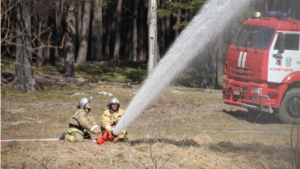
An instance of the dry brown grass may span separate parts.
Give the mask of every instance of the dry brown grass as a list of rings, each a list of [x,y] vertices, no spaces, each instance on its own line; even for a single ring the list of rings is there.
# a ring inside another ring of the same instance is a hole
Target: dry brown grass
[[[128,128],[129,136],[129,142],[107,143],[99,146],[91,142],[74,144],[63,142],[13,142],[1,145],[1,168],[108,168],[112,169],[123,168],[155,168],[224,169],[283,168],[294,168],[295,151],[291,148],[290,138],[292,125],[282,124],[275,118],[266,114],[260,115],[250,114],[244,109],[223,104],[220,92],[207,93],[200,90],[176,90],[172,88],[168,88],[161,94],[159,98],[142,113]],[[25,139],[58,138],[67,128],[69,118],[76,110],[77,101],[83,96],[92,97],[93,114],[100,125],[100,114],[104,109],[106,104],[111,97],[97,94],[102,91],[109,92],[121,100],[122,107],[126,108],[138,88],[124,89],[117,85],[104,88],[94,84],[82,86],[60,86],[51,90],[41,91],[31,94],[12,91],[2,89],[1,100],[1,117],[2,139]],[[293,137],[297,142],[299,138]],[[75,96],[74,93],[81,93]]]

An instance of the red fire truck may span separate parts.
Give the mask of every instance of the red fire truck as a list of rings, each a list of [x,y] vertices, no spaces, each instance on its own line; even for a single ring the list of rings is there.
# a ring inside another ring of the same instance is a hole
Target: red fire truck
[[[288,13],[267,11],[262,16],[249,19],[244,21],[233,44],[229,46],[226,61],[224,65],[224,73],[228,77],[224,78],[223,93],[224,103],[247,108],[249,112],[256,111],[272,113],[277,113],[280,120],[285,123],[291,123],[300,122],[300,21],[290,18]]]

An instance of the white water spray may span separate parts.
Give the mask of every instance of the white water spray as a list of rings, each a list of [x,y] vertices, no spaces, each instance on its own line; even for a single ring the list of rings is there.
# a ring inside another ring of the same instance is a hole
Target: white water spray
[[[192,60],[205,50],[207,44],[217,36],[230,21],[233,16],[247,7],[253,1],[249,0],[209,0],[202,8],[199,12],[193,19],[185,30],[180,35],[176,40],[170,49],[159,63],[157,66],[146,80],[144,84],[128,106],[113,132],[113,134],[117,135],[142,113],[147,106],[162,92],[164,88],[168,86],[175,76],[182,72]]]

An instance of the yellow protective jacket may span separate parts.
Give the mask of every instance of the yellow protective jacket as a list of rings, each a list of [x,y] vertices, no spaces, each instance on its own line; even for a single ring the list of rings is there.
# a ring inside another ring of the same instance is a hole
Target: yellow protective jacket
[[[101,132],[100,131],[100,129],[90,111],[91,110],[85,109],[80,109],[71,117],[71,121],[69,125],[70,128],[76,128],[83,132],[84,129],[94,134]]]
[[[122,116],[124,112],[124,110],[120,108],[119,107],[118,111],[114,112],[112,110],[108,109],[105,110],[102,114],[100,119],[101,121],[101,129],[103,133],[103,130],[112,131],[117,123],[117,118]]]

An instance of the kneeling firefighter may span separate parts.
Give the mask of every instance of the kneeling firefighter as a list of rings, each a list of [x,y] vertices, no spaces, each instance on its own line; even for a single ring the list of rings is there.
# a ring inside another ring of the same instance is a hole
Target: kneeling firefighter
[[[87,131],[93,134],[94,134],[101,139],[101,135],[100,137],[101,131],[94,118],[92,115],[91,110],[90,100],[86,98],[81,98],[77,107],[78,111],[71,117],[71,120],[69,124],[69,128],[66,134],[64,140],[75,143],[73,142],[83,142],[84,139],[87,134]]]
[[[101,120],[101,129],[103,134],[102,139],[109,139],[110,141],[115,140],[123,140],[125,139],[127,134],[126,129],[122,130],[122,131],[118,136],[114,136],[112,132],[120,119],[124,112],[124,110],[120,108],[120,103],[119,99],[113,97],[107,105],[107,109],[102,113],[100,120]]]

